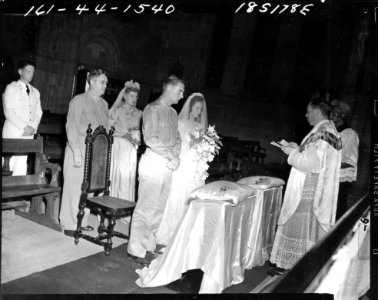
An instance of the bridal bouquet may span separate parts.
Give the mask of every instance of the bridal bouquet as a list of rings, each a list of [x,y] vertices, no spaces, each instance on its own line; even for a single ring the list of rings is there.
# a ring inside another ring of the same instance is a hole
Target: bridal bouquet
[[[200,136],[200,132],[195,132],[192,138],[192,149],[195,151],[194,156],[196,161],[198,161],[196,176],[196,181],[204,183],[204,182],[209,175],[207,171],[209,167],[209,163],[214,159],[215,155],[219,154],[219,150],[222,145],[220,138],[215,130],[215,126],[209,126],[205,134],[201,135]]]
[[[137,148],[141,143],[141,136],[139,127],[131,127],[133,128],[128,128],[128,132],[124,135],[124,138],[128,140],[130,142]]]

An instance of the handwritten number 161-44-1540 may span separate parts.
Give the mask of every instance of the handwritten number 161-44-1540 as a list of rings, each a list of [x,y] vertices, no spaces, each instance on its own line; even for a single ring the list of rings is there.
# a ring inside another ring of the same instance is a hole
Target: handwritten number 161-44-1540
[[[170,4],[170,5],[159,4],[154,5],[150,4],[142,4],[134,5],[130,4],[125,7],[111,6],[104,4],[99,4],[92,7],[86,4],[78,4],[74,9],[79,15],[85,13],[94,13],[99,14],[107,12],[116,11],[123,12],[121,13],[133,12],[137,14],[148,13],[159,14],[157,13],[165,14],[169,14],[174,13],[175,9],[174,5]],[[28,10],[24,16],[27,16],[33,14],[38,15],[47,15],[51,13],[58,13],[67,11],[67,8],[61,7],[57,7],[53,5],[46,6],[43,4],[39,6],[33,6]]]

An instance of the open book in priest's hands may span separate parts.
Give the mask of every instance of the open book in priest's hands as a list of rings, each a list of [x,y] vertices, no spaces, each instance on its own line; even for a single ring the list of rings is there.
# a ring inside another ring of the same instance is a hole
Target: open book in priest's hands
[[[288,146],[291,144],[286,141],[287,140],[282,139],[282,140],[278,142],[272,141],[271,144],[277,147],[281,148],[283,146]]]

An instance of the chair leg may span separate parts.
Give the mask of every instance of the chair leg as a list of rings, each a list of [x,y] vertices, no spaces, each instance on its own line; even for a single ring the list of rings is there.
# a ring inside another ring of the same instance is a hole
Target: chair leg
[[[82,220],[85,213],[84,211],[85,205],[85,201],[80,200],[79,209],[79,211],[77,217],[77,228],[74,234],[75,243],[76,245],[79,241],[79,235],[81,232],[81,230]]]
[[[104,246],[105,250],[105,255],[108,256],[112,248],[112,239],[114,228],[116,223],[115,219],[115,215],[113,213],[109,219],[108,232],[108,236],[107,241]]]
[[[105,215],[101,209],[98,209],[98,213],[100,214],[100,223],[98,229],[99,236],[100,236],[106,231],[104,223],[105,221]]]

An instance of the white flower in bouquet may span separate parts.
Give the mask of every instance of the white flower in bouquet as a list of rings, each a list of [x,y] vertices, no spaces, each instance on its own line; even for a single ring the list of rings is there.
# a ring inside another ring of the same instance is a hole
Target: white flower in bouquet
[[[197,144],[201,143],[203,134],[202,135],[202,130],[199,128],[195,128],[195,130],[188,135],[188,138],[190,142],[190,147],[192,148]]]
[[[201,130],[198,128],[197,127],[195,131],[194,129],[193,136],[195,139],[199,139],[201,135]]]
[[[222,145],[220,138],[215,130],[215,126],[209,126],[205,134],[196,139],[193,137],[193,148],[196,152],[195,157],[198,162],[197,169],[197,176],[196,180],[202,182],[206,179],[209,175],[207,171],[209,167],[209,162],[213,161],[215,155],[219,154],[219,150]]]
[[[135,130],[131,130],[131,137],[134,142],[135,140],[135,143],[139,145],[140,143],[141,137],[140,130],[138,129],[133,129]]]

